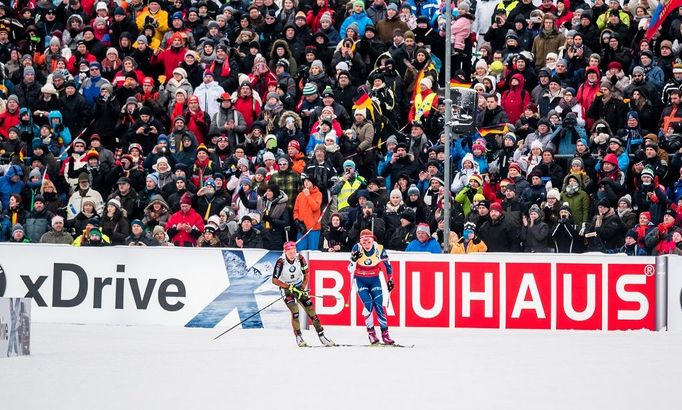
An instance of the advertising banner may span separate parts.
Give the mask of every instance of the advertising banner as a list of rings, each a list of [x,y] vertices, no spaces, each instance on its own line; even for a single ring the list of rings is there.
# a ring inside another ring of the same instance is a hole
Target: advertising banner
[[[30,299],[20,298],[4,298],[0,297],[0,358],[18,356],[25,356],[30,354],[30,334],[31,312],[31,303]]]
[[[146,324],[200,327],[231,326],[243,320],[280,296],[278,288],[271,284],[271,275],[275,262],[282,253],[263,250],[235,250],[152,247],[147,248],[131,247],[81,248],[56,245],[4,245],[0,246],[0,264],[6,286],[4,296],[32,298],[34,307],[33,320],[39,322],[76,323],[96,323],[134,325]],[[287,327],[291,321],[289,312],[282,302],[244,322],[243,327]]]
[[[147,324],[198,327],[232,326],[244,320],[243,328],[290,328],[290,314],[284,303],[276,303],[262,312],[257,311],[280,297],[279,289],[270,283],[274,265],[281,251],[150,247],[77,248],[58,245],[20,245],[0,244],[0,282],[7,297],[32,298],[33,320],[38,322],[140,325]],[[627,257],[616,255],[493,254],[463,255],[433,255],[402,253],[389,253],[394,273],[395,289],[389,294],[382,276],[389,326],[415,327],[521,329],[574,329],[597,330],[656,329],[656,259],[652,257]],[[325,325],[363,326],[362,307],[348,274],[349,254],[306,252],[311,268],[310,288],[319,315]]]
[[[682,257],[670,255],[672,256],[667,256],[667,267],[668,271],[667,280],[667,329],[670,331],[682,331],[682,263]]]
[[[383,283],[389,324],[407,327],[481,328],[512,329],[574,329],[597,330],[656,329],[656,261],[654,257],[627,257],[612,255],[492,254],[462,255],[432,255],[401,253],[389,253],[394,275],[395,288],[389,295]],[[362,305],[353,288],[348,271],[348,255],[310,252],[311,290],[319,298],[315,300],[318,315],[325,324],[363,326],[365,321],[361,318]]]

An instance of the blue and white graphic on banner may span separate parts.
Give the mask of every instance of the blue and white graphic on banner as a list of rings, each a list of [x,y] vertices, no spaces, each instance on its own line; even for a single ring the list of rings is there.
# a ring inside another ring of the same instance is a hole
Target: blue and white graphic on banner
[[[250,316],[255,315],[243,323],[242,328],[263,328],[263,321],[260,314],[253,315],[260,309],[256,299],[256,293],[272,301],[281,295],[275,286],[262,286],[271,282],[272,273],[277,259],[281,256],[281,252],[267,252],[259,259],[249,266],[243,251],[223,250],[222,252],[229,283],[228,287],[184,326],[189,327],[199,327],[210,328],[214,327],[236,308],[240,320],[244,320]],[[249,251],[250,256],[255,252]]]

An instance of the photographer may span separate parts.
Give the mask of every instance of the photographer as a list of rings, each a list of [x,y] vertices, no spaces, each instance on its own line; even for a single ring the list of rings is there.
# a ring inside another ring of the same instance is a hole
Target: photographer
[[[124,141],[121,145],[127,146],[133,143],[139,143],[143,148],[143,152],[151,152],[153,149],[159,135],[165,133],[165,128],[157,119],[153,117],[152,111],[149,107],[143,106],[139,111],[139,117],[135,122],[126,135]]]
[[[501,50],[505,48],[506,37],[508,30],[513,29],[513,27],[511,23],[507,21],[506,10],[498,8],[495,11],[494,19],[492,24],[484,36],[484,40],[489,43],[493,50]]]

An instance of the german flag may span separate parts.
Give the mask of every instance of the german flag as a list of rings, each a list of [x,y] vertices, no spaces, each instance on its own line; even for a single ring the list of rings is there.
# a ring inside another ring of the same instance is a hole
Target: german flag
[[[491,134],[496,135],[503,135],[509,132],[508,128],[506,124],[501,124],[493,126],[479,128],[478,131],[481,136],[484,137]]]
[[[458,81],[457,79],[451,79],[450,83],[450,87],[453,88],[457,87],[466,88],[471,88],[472,84],[472,83]]]
[[[367,117],[371,122],[375,122],[375,112],[373,103],[371,99],[367,93],[362,93],[354,102],[352,108],[354,112],[357,109],[366,109]]]

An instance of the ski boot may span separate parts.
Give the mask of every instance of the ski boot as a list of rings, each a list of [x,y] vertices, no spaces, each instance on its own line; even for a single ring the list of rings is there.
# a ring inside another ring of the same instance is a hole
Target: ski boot
[[[382,339],[384,344],[388,345],[392,345],[395,344],[395,341],[389,337],[388,329],[383,329],[381,332]]]
[[[301,347],[305,347],[309,346],[307,344],[302,337],[302,335],[300,334],[296,334],[296,341],[298,346]]]
[[[336,344],[325,336],[323,332],[319,332],[318,335],[320,341],[324,346],[329,347],[335,346]]]
[[[371,328],[367,328],[368,335],[370,343],[373,345],[379,343],[379,339],[377,336],[375,329],[372,326]]]

